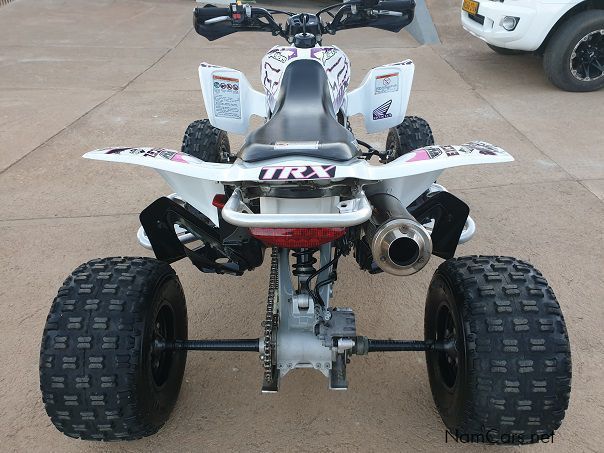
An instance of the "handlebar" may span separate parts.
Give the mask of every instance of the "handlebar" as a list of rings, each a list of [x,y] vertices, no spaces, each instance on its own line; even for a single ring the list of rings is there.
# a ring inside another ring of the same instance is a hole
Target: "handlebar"
[[[292,43],[296,34],[302,33],[306,36],[309,33],[315,36],[320,43],[322,33],[334,34],[339,30],[363,27],[372,27],[397,32],[410,23],[413,19],[415,4],[415,0],[354,0],[339,4],[335,4],[321,10],[316,14],[299,14],[254,7],[248,4],[233,3],[227,8],[210,5],[195,8],[194,15],[194,25],[197,33],[212,41],[239,31],[269,31],[275,36],[282,36]],[[273,14],[287,14],[289,18],[284,28],[274,20]],[[324,22],[320,19],[322,14],[329,14],[332,18],[331,22]],[[339,8],[335,15],[329,11]]]
[[[338,30],[365,27],[369,26],[389,31],[397,32],[406,26],[410,24],[414,16],[415,0],[361,0],[358,2],[347,2],[339,10],[330,24],[327,24],[326,31],[334,35]]]

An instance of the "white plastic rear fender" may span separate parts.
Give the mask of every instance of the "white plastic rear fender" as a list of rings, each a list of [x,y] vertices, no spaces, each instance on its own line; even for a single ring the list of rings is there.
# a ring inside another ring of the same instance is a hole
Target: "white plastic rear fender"
[[[419,149],[405,155],[386,165],[374,165],[359,159],[341,163],[320,159],[306,159],[302,157],[279,158],[256,163],[246,163],[239,160],[232,164],[209,163],[179,152],[160,148],[107,148],[86,153],[84,157],[90,159],[139,165],[156,169],[176,193],[218,225],[217,210],[211,203],[215,194],[224,194],[223,183],[244,182],[242,181],[272,183],[327,179],[331,180],[356,179],[364,186],[380,181],[395,192],[414,196],[409,202],[427,189],[443,170],[459,166],[508,162],[513,161],[513,157],[502,149],[484,142],[472,142],[459,146],[432,146]]]

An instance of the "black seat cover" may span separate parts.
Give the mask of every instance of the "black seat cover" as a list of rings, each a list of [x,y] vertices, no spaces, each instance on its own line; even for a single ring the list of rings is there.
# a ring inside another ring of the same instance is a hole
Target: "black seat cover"
[[[239,157],[245,162],[253,162],[287,156],[302,156],[327,159],[337,161],[345,161],[358,157],[359,153],[352,133],[338,122],[333,106],[329,88],[329,83],[324,67],[316,60],[299,60],[288,65],[283,76],[282,85],[273,116],[267,123],[247,136],[244,144],[239,153]],[[297,150],[296,143],[300,145]]]

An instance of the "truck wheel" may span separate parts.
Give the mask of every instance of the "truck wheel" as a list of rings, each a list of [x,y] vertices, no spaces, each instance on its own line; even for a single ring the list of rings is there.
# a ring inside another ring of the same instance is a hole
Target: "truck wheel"
[[[453,346],[445,352],[428,351],[426,355],[429,378],[433,397],[437,408],[450,434],[466,441],[515,444],[532,443],[546,439],[560,426],[569,402],[571,375],[570,347],[564,320],[554,293],[541,273],[529,264],[513,258],[474,256],[447,260],[439,266],[430,284],[425,308],[425,337],[427,341],[442,340]]]
[[[386,150],[392,150],[390,161],[419,148],[434,145],[434,137],[430,126],[426,120],[420,117],[414,116],[407,116],[402,123],[395,127],[390,129],[387,137]]]
[[[185,132],[181,149],[183,153],[188,154],[206,162],[221,163],[228,163],[230,158],[230,146],[227,132],[212,126],[208,119],[203,119],[192,122],[187,128]]]
[[[557,87],[567,91],[580,92],[594,91],[604,87],[604,10],[588,10],[577,14],[564,22],[552,37],[545,50],[543,63],[545,72],[550,81]]]
[[[132,440],[153,434],[158,431],[167,420],[177,400],[186,363],[186,351],[160,352],[154,350],[154,340],[159,339],[187,339],[187,315],[185,298],[178,278],[169,264],[149,258],[107,258],[94,260],[80,266],[66,279],[53,303],[44,328],[40,357],[40,385],[46,410],[56,428],[68,436],[88,440]]]
[[[490,48],[497,53],[503,55],[519,55],[524,54],[527,52],[521,50],[513,49],[509,49],[500,47],[487,43],[488,47]]]

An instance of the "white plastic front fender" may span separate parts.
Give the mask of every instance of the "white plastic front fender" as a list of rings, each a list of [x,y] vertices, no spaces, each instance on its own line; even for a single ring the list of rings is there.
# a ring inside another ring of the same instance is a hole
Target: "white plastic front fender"
[[[213,126],[231,133],[244,134],[249,130],[250,116],[255,115],[265,118],[268,116],[266,95],[254,90],[244,74],[238,70],[202,63],[199,67],[199,74],[205,106],[209,121]]]
[[[217,211],[212,202],[214,195],[224,193],[223,183],[256,182],[272,183],[327,179],[331,180],[354,179],[365,185],[388,180],[388,186],[404,188],[409,196],[417,196],[427,189],[443,170],[459,166],[508,162],[513,161],[513,157],[502,149],[484,142],[473,142],[459,146],[432,146],[419,149],[405,155],[386,165],[373,165],[364,160],[354,160],[343,164],[321,159],[306,159],[302,157],[279,158],[251,164],[239,160],[232,164],[209,163],[179,152],[160,148],[107,148],[86,153],[84,157],[90,159],[139,165],[156,169],[176,193],[217,224],[218,220]]]
[[[347,116],[363,114],[365,127],[368,133],[374,133],[387,130],[399,124],[404,120],[410,96],[414,72],[414,64],[410,59],[405,61],[382,66],[373,69],[368,73],[359,87],[346,95],[344,109]]]

